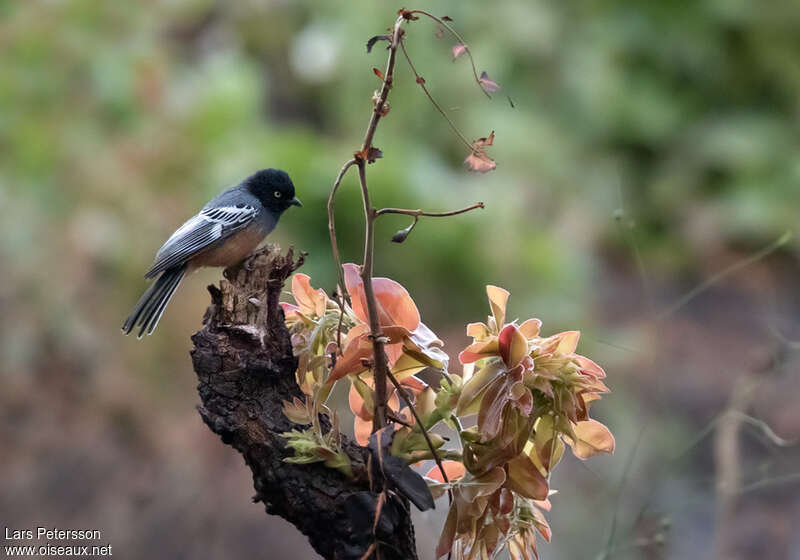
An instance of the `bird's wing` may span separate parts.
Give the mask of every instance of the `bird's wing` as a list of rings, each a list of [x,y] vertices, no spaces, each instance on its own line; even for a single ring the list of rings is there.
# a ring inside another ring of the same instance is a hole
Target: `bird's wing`
[[[251,224],[258,214],[258,210],[253,205],[235,205],[204,208],[201,212],[188,220],[177,230],[171,236],[159,250],[155,258],[155,262],[144,277],[151,278],[167,269],[185,262],[192,257],[206,249],[216,242],[227,237]]]

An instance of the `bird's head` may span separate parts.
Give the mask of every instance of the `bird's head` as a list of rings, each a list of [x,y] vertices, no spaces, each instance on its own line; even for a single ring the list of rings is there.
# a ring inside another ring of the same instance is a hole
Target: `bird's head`
[[[244,182],[244,186],[255,196],[260,200],[265,207],[280,214],[291,206],[302,206],[301,202],[295,195],[295,188],[288,174],[284,171],[270,168],[259,171],[247,178]]]

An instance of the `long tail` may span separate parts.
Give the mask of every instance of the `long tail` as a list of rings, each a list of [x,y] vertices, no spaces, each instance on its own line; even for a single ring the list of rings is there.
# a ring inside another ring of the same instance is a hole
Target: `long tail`
[[[154,331],[169,301],[178,287],[186,271],[186,264],[165,270],[160,276],[146,291],[141,297],[121,328],[126,335],[137,327],[141,327],[138,334],[140,340],[145,334],[150,335]]]

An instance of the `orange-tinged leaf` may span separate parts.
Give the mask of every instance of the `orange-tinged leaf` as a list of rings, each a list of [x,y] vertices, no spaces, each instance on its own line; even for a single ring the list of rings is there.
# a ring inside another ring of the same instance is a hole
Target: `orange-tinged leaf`
[[[615,445],[615,440],[609,429],[603,424],[595,420],[591,419],[590,420],[578,422],[574,427],[574,432],[577,440],[567,440],[571,445],[574,455],[581,459],[586,459],[599,453],[613,453]]]
[[[459,359],[462,364],[471,363],[486,357],[499,355],[499,344],[497,338],[493,338],[487,341],[475,343],[469,346],[459,354]]]
[[[508,464],[508,478],[505,485],[511,490],[527,498],[538,500],[542,500],[547,498],[549,489],[546,479],[536,467],[527,455],[522,454],[512,459]]]
[[[510,324],[505,326],[498,336],[499,353],[508,368],[513,369],[519,364],[528,353],[527,339],[514,324]]]
[[[458,461],[448,460],[444,460],[442,465],[449,480],[452,481],[462,478],[466,472],[464,465]],[[444,484],[443,476],[437,464],[427,472],[426,477]]]
[[[539,335],[540,329],[542,324],[541,320],[534,318],[527,320],[520,325],[519,329],[526,338],[530,339]]]
[[[473,338],[477,342],[485,340],[491,336],[487,327],[486,324],[477,322],[468,324],[466,329],[467,335]]]
[[[560,338],[557,348],[557,352],[564,354],[573,354],[577,346],[580,336],[580,331],[566,331],[555,335]]]
[[[391,326],[400,326],[410,331],[414,331],[419,326],[420,320],[418,309],[405,288],[391,279],[378,277],[371,279],[377,305],[379,323],[382,327]],[[365,323],[369,322],[363,283],[357,265],[350,263],[343,265],[346,288],[351,298],[353,305],[353,310],[359,319]]]
[[[493,285],[487,285],[486,290],[493,316],[495,320],[496,327],[498,330],[502,328],[505,322],[505,317],[507,301],[510,294],[507,290]]]
[[[328,297],[322,289],[313,289],[310,283],[310,277],[302,273],[296,273],[292,279],[292,293],[298,305],[301,312],[306,315],[312,315],[321,316],[324,314]]]
[[[354,422],[354,433],[357,443],[362,446],[367,446],[372,429],[373,424],[372,420],[365,420],[355,415]]]
[[[373,68],[373,73],[382,80],[384,80],[384,75],[382,71],[377,68]]]

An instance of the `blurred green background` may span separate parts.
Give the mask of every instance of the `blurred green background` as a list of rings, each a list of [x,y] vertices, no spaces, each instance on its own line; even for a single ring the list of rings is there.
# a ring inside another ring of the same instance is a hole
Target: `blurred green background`
[[[617,453],[583,463],[567,458],[554,477],[553,543],[542,547],[542,558],[800,558],[800,454],[796,446],[781,447],[765,426],[787,440],[799,438],[800,246],[796,238],[774,245],[800,218],[800,16],[797,1],[701,0],[690,2],[604,0],[464,2],[427,0],[415,7],[452,17],[483,69],[504,88],[489,101],[473,83],[467,59],[452,60],[450,38],[437,38],[432,22],[416,21],[408,29],[409,52],[432,92],[469,138],[495,132],[496,172],[472,175],[463,168],[464,150],[399,61],[390,113],[375,138],[385,157],[367,170],[375,204],[441,211],[484,201],[487,209],[444,220],[423,220],[402,246],[388,241],[404,220],[384,218],[377,229],[376,272],[404,283],[452,357],[467,343],[463,325],[486,315],[485,283],[510,289],[509,315],[542,318],[546,334],[569,328],[584,331],[579,350],[606,367],[612,392],[594,410],[617,436]],[[392,24],[398,5],[382,2],[248,0],[232,3],[208,1],[0,1],[0,450],[0,523],[17,529],[40,525],[99,529],[123,558],[316,558],[300,533],[251,502],[251,476],[241,460],[201,424],[188,350],[209,299],[204,286],[220,278],[219,270],[203,271],[183,283],[154,336],[139,342],[121,335],[118,328],[146,285],[142,275],[163,240],[212,196],[263,166],[289,170],[305,207],[288,211],[271,240],[310,252],[304,269],[315,285],[331,289],[335,278],[327,236],[325,202],[335,174],[363,138],[385,53],[380,44],[367,55],[364,42]],[[340,244],[346,260],[359,260],[363,225],[358,191],[352,174],[343,185],[337,206]],[[431,558],[445,507],[416,518],[421,558]]]

